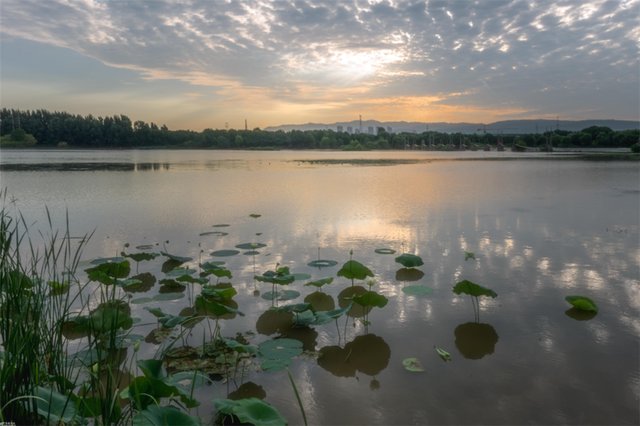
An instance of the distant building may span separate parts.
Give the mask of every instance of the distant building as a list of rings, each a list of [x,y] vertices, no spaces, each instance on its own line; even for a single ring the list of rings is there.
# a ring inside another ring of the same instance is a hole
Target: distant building
[[[356,128],[355,130],[355,134],[360,134],[360,132],[361,132],[359,128]]]
[[[386,129],[387,133],[392,133],[392,127],[388,126],[387,127]]]
[[[338,125],[337,128],[337,132],[343,132],[343,127],[342,125]]]
[[[373,126],[369,126],[368,129],[368,134],[373,135],[374,133],[374,128]]]
[[[347,129],[347,133],[351,134],[352,132],[353,134],[353,130],[352,126],[348,126]]]

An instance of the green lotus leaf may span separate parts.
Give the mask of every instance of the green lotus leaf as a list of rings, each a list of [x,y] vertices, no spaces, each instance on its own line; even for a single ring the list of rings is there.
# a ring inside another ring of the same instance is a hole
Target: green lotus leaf
[[[376,307],[383,308],[388,303],[388,299],[384,296],[373,291],[367,291],[364,293],[359,295],[353,296],[353,301],[361,306],[366,307]]]
[[[464,252],[465,256],[465,261],[470,260],[476,260],[475,253],[466,251]]]
[[[236,255],[240,253],[240,251],[231,249],[228,249],[224,250],[220,250],[214,251],[210,253],[211,256],[220,257],[225,257],[232,256]]]
[[[421,266],[424,264],[422,258],[413,254],[405,253],[395,258],[395,262],[399,263],[405,267],[409,268]]]
[[[367,277],[373,277],[374,275],[372,271],[368,268],[359,262],[354,260],[350,260],[344,264],[341,269],[337,272],[337,276],[341,276],[348,279],[354,279],[363,280]]]
[[[303,351],[303,343],[299,340],[287,338],[280,338],[266,341],[258,345],[259,354],[263,359],[280,360],[290,359],[301,354]]]
[[[214,225],[211,226],[215,228],[224,227],[228,227],[231,225],[227,224],[216,224]]]
[[[224,236],[228,235],[228,233],[220,231],[210,231],[206,232],[203,232],[198,235],[201,236],[214,235],[217,236]]]
[[[98,265],[106,263],[117,263],[121,262],[125,260],[123,257],[107,257],[103,258],[97,258],[90,261],[91,264]]]
[[[293,273],[295,274],[291,274],[294,278],[296,280],[306,280],[311,278],[311,275],[307,273]]]
[[[133,426],[164,426],[169,425],[192,426],[201,426],[200,418],[191,416],[177,408],[172,406],[167,406],[149,405],[143,410],[138,411],[132,420]]]
[[[407,358],[402,361],[402,363],[404,367],[407,371],[416,372],[423,372],[425,371],[421,363],[417,358],[413,357],[409,358]]]
[[[419,297],[423,297],[427,296],[431,294],[433,290],[429,287],[422,285],[409,285],[411,286],[406,286],[402,288],[402,291],[406,294],[412,296]]]
[[[246,250],[255,250],[266,247],[268,245],[261,243],[257,243],[253,242],[251,243],[244,243],[236,245],[235,247],[239,249]]]
[[[77,415],[76,406],[70,399],[70,397],[62,394],[53,389],[40,386],[36,387],[36,406],[38,414],[44,418],[49,422],[57,424],[71,424]]]
[[[192,261],[193,259],[194,258],[188,257],[179,256],[171,254],[170,254],[166,252],[161,252],[162,255],[169,258],[171,260],[180,264]]]
[[[434,346],[434,348],[438,355],[445,361],[451,361],[452,358],[451,357],[450,353],[440,347]]]
[[[220,301],[227,301],[232,299],[237,293],[237,291],[231,285],[227,284],[223,284],[215,286],[206,286],[202,288],[201,295],[209,299]]]
[[[87,272],[89,280],[101,282],[105,284],[115,284],[115,278],[126,278],[130,272],[130,265],[128,260],[124,260],[119,262],[111,262],[101,263],[94,267],[84,270]]]
[[[170,292],[166,293],[160,293],[156,295],[151,298],[155,301],[168,301],[180,299],[184,297],[184,293],[178,292]]]
[[[252,218],[258,218],[262,216],[261,214],[251,213],[253,214],[248,215]]]
[[[325,277],[327,278],[323,278],[305,283],[305,286],[310,286],[321,287],[327,284],[331,284],[335,278],[331,277]]]
[[[95,333],[105,333],[115,329],[121,328],[126,330],[131,328],[133,325],[133,321],[131,317],[131,309],[127,303],[119,300],[103,302],[89,314],[90,329]]]
[[[456,294],[465,294],[476,297],[483,296],[488,296],[493,298],[497,297],[497,293],[490,289],[474,283],[468,280],[464,280],[459,282],[454,286],[453,291]]]
[[[283,301],[292,300],[300,296],[300,292],[293,290],[282,290],[278,291],[272,292],[271,291],[263,293],[261,297],[266,300],[276,300]]]
[[[578,295],[565,296],[565,300],[569,303],[575,308],[579,310],[589,312],[593,312],[598,313],[598,308],[594,301],[587,297]]]
[[[312,307],[310,303],[300,303],[296,304],[292,304],[278,307],[271,308],[276,311],[285,312],[300,313],[311,309],[311,307]]]
[[[222,399],[218,399],[214,400],[214,404],[218,412],[219,416],[236,416],[240,424],[250,424],[258,426],[282,426],[287,424],[286,419],[273,407],[267,403],[257,398],[247,398],[238,400]]]
[[[159,256],[160,256],[160,253],[148,252],[130,253],[126,253],[122,252],[121,255],[125,257],[130,258],[136,262],[153,260],[154,259]]]
[[[189,268],[177,267],[166,273],[167,278],[168,277],[178,277],[186,275],[192,275],[198,272],[194,269]]]

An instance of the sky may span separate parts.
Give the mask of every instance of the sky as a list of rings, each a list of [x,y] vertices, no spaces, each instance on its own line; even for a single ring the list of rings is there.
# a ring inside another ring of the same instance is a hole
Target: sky
[[[283,124],[326,123],[364,119],[385,121],[456,122],[488,123],[509,119],[640,119],[640,0],[426,0],[422,1],[378,0],[196,0],[174,1],[150,0],[0,0],[0,105],[5,108],[44,109],[96,116],[124,114],[135,120],[165,124],[171,129],[244,128],[246,118],[249,128]]]

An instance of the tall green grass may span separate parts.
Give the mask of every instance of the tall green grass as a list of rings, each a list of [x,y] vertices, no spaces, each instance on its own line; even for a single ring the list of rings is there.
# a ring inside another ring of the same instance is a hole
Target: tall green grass
[[[62,324],[68,317],[75,292],[64,291],[70,286],[78,285],[75,275],[82,250],[89,237],[71,241],[67,220],[67,232],[59,235],[53,228],[50,215],[47,211],[50,234],[39,233],[39,242],[35,241],[30,234],[24,217],[17,212],[12,216],[5,189],[0,195],[3,205],[0,211],[0,351],[0,421],[22,424],[38,424],[38,387],[44,385],[65,395],[74,385],[72,368],[67,361],[66,343],[62,333]]]

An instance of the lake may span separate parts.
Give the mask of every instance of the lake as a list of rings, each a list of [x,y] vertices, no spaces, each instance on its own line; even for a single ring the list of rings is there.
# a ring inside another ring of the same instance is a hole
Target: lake
[[[253,345],[278,336],[299,339],[306,350],[288,367],[296,384],[310,424],[638,424],[640,420],[640,169],[637,162],[606,162],[571,159],[569,154],[474,152],[173,151],[3,150],[0,154],[0,185],[8,191],[5,207],[23,213],[35,239],[38,229],[47,231],[46,205],[56,228],[64,228],[67,214],[73,238],[95,232],[84,250],[85,268],[91,259],[144,250],[192,257],[186,265],[196,269],[204,261],[222,261],[233,274],[234,299],[243,315],[219,322],[221,335],[230,338],[241,332]],[[351,256],[375,273],[373,290],[389,299],[385,307],[373,307],[366,317],[354,311],[327,324],[296,328],[277,327],[269,318],[269,307],[320,299],[326,310],[339,307],[338,295],[353,284],[336,273]],[[303,422],[287,372],[262,372],[253,364],[239,379],[215,382],[197,391],[201,405],[190,412],[206,420],[213,416],[212,398],[224,398],[239,387],[260,394],[294,425]],[[156,319],[143,307],[157,307],[176,316],[185,310],[201,290],[195,285],[181,297],[130,304],[139,322],[131,332],[147,337],[156,327]],[[286,287],[301,294],[290,302],[265,299],[273,286],[253,279],[278,265],[287,267],[300,278]],[[497,298],[479,298],[477,313],[472,298],[452,292],[454,284],[466,279],[496,291]],[[576,315],[564,297],[583,294],[596,302],[600,311],[595,315]],[[209,332],[211,319],[194,326],[179,344],[198,345]],[[150,272],[159,280],[164,277],[160,259],[131,265],[138,272]],[[424,264],[408,271],[394,259],[404,252],[420,256]],[[147,339],[138,357],[153,357],[163,346]],[[425,372],[409,372],[402,364],[406,358],[418,358]],[[265,244],[253,255],[235,247],[244,243]],[[160,293],[158,282],[145,293],[128,292],[132,299]],[[326,277],[335,278],[319,290],[304,283]],[[427,295],[416,295],[403,287],[426,286]],[[335,266],[308,266],[317,259],[337,261]],[[434,346],[450,352],[451,362],[440,358]],[[381,254],[375,249],[388,249],[396,254]]]

